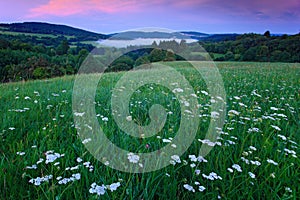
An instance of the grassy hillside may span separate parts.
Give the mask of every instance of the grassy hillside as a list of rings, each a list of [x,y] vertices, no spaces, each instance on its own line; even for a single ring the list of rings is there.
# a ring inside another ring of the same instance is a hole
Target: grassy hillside
[[[97,199],[101,197],[108,199],[272,199],[296,199],[298,195],[300,174],[299,145],[300,141],[299,122],[300,64],[268,63],[249,63],[227,62],[217,64],[224,81],[224,85],[227,95],[226,121],[216,144],[212,151],[203,159],[193,160],[191,155],[198,155],[201,146],[211,118],[210,110],[213,102],[208,93],[204,80],[182,62],[171,64],[185,76],[195,91],[199,105],[199,128],[195,139],[188,151],[179,158],[175,164],[154,172],[142,174],[130,174],[111,169],[95,159],[87,150],[78,136],[73,119],[72,102],[73,76],[44,80],[4,84],[0,84],[0,105],[2,122],[0,124],[0,199]],[[150,152],[166,145],[163,139],[170,140],[175,137],[181,118],[179,99],[174,100],[174,94],[165,88],[157,85],[147,85],[133,94],[129,103],[133,121],[145,125],[149,119],[148,112],[150,106],[156,103],[163,105],[170,114],[163,129],[156,135],[146,139],[130,137],[117,126],[113,119],[110,102],[112,90],[125,72],[106,73],[100,80],[95,101],[95,106],[99,123],[108,138],[121,148],[133,152]],[[95,183],[100,189],[103,183],[103,194],[94,194]],[[82,128],[88,125],[76,124]],[[89,75],[94,79],[98,75]]]
[[[23,23],[1,24],[0,23],[0,28],[4,31],[16,32],[23,33],[44,34],[57,35],[69,36],[73,36],[75,39],[76,37],[78,41],[96,41],[100,39],[105,39],[108,37],[105,35],[83,30],[64,25],[59,25],[46,23],[36,22],[25,22]]]

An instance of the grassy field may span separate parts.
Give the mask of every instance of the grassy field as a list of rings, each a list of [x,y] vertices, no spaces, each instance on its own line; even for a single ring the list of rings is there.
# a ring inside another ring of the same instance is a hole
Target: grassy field
[[[217,65],[224,82],[227,97],[226,120],[214,149],[203,159],[197,159],[198,154],[206,132],[211,118],[210,110],[212,102],[202,78],[189,68],[185,68],[182,63],[175,64],[175,69],[184,74],[194,89],[199,105],[199,126],[196,138],[188,150],[179,158],[170,158],[172,165],[153,172],[136,174],[122,172],[112,169],[96,159],[88,152],[83,143],[78,137],[73,118],[72,103],[73,76],[34,81],[4,84],[0,84],[0,106],[1,110],[0,137],[0,199],[153,199],[298,199],[300,188],[300,162],[299,158],[300,130],[299,110],[300,106],[300,65],[280,63],[252,63],[224,62]],[[125,72],[105,74],[100,81],[95,100],[95,106],[99,123],[108,138],[121,148],[133,152],[148,152],[156,150],[172,141],[180,124],[180,107],[171,90],[155,85],[146,85],[133,94],[129,104],[133,121],[143,125],[148,123],[148,111],[151,105],[159,102],[169,113],[165,126],[156,136],[144,139],[129,137],[121,131],[113,120],[110,104],[112,89]]]
[[[52,38],[56,38],[60,36],[63,36],[69,39],[74,38],[76,37],[72,36],[59,35],[47,34],[42,34],[34,33],[18,32],[3,30],[3,29],[1,30],[0,28],[0,34],[6,35],[10,35],[15,36],[22,35],[36,37],[40,38],[47,37]]]

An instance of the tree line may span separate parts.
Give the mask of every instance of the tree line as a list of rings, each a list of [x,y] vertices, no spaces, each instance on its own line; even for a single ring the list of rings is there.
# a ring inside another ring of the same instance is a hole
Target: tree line
[[[300,34],[294,35],[290,35],[272,36],[268,30],[264,35],[254,34],[246,34],[235,36],[235,38],[221,40],[203,41],[198,42],[203,48],[199,48],[199,44],[195,43],[187,43],[183,39],[181,42],[171,41],[162,41],[158,43],[155,42],[151,45],[142,47],[138,50],[131,46],[124,49],[98,47],[88,44],[77,42],[72,42],[71,38],[62,36],[52,37],[44,36],[40,37],[21,34],[19,35],[0,34],[0,81],[5,82],[46,78],[74,74],[76,73],[87,56],[92,51],[104,60],[109,60],[116,55],[124,50],[128,53],[121,56],[108,66],[107,72],[129,70],[141,65],[154,62],[165,61],[175,61],[187,59],[190,60],[209,60],[211,58],[216,61],[248,61],[271,62],[300,62]]]
[[[93,46],[79,43],[72,47],[67,38],[63,37],[58,37],[52,40],[47,40],[47,38],[41,38],[32,36],[18,35],[15,36],[2,34],[4,35],[0,35],[0,81],[5,82],[46,78],[76,73],[81,64],[88,54],[94,47]]]
[[[272,36],[268,30],[263,35],[251,33],[252,34],[245,34],[237,36],[234,40],[223,41],[213,42],[201,42],[201,44],[207,51],[211,53],[212,58],[217,61],[248,61],[271,62],[300,62],[300,33],[295,35],[290,35]]]

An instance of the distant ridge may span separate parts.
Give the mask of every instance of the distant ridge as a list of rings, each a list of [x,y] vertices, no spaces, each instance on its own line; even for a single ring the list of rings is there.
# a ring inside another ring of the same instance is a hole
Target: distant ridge
[[[72,26],[54,24],[41,22],[25,22],[21,23],[10,23],[12,24],[4,23],[0,23],[0,30],[5,31],[25,33],[44,34],[50,34],[60,36],[71,36],[75,37],[74,41],[96,41],[111,38],[115,40],[133,40],[139,38],[150,38],[187,39],[192,39],[200,41],[217,42],[222,41],[235,40],[239,34],[210,34],[194,31],[187,31],[169,32],[151,31],[147,32],[141,31],[131,31],[116,33],[108,34],[104,34],[88,31],[78,28],[70,27]]]
[[[6,24],[2,23],[0,24],[0,28],[5,31],[21,32],[26,33],[48,34],[58,35],[73,36],[81,40],[93,40],[95,41],[101,39],[105,39],[109,37],[109,36],[84,30],[77,28],[69,27],[71,26],[53,24],[40,22],[25,22],[23,23],[18,23]]]

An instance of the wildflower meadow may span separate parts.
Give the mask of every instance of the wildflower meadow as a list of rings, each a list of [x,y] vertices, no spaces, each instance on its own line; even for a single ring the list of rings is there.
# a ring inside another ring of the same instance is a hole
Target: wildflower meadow
[[[172,79],[174,86],[173,92],[158,84],[147,84],[139,88],[131,95],[129,103],[129,115],[125,117],[128,122],[146,126],[149,122],[149,110],[153,104],[160,104],[166,111],[166,120],[164,126],[150,137],[134,137],[127,134],[116,124],[111,104],[115,85],[126,72],[113,72],[104,74],[98,84],[94,104],[97,121],[108,139],[115,145],[130,152],[125,157],[125,161],[120,160],[119,165],[134,164],[142,171],[146,167],[138,153],[155,152],[168,145],[175,151],[180,147],[175,141],[176,134],[179,129],[183,113],[199,120],[195,139],[182,155],[173,154],[165,157],[168,165],[160,169],[144,173],[125,172],[112,168],[112,159],[118,159],[118,155],[98,159],[85,147],[94,140],[88,137],[84,139],[79,137],[78,130],[94,130],[88,123],[75,123],[74,118],[84,118],[86,113],[72,110],[72,99],[75,76],[68,76],[57,78],[24,82],[0,84],[0,106],[1,110],[0,137],[0,199],[172,199],[299,199],[300,183],[300,162],[299,158],[300,128],[300,65],[280,63],[224,62],[216,64],[222,78],[226,95],[224,126],[213,129],[219,134],[215,141],[204,138],[212,119],[220,117],[221,111],[212,109],[212,105],[221,98],[211,95],[203,78],[182,62],[174,62],[173,66],[177,71],[185,76],[195,92],[192,96],[197,102],[198,115],[196,116],[188,110],[181,110],[182,101],[176,97],[176,93],[181,93],[189,89]],[[206,156],[199,155],[199,150],[203,144],[213,148]]]

